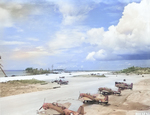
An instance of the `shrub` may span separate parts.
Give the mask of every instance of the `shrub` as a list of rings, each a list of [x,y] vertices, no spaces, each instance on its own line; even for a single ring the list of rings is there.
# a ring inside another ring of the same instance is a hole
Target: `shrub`
[[[33,79],[29,80],[18,80],[8,81],[8,83],[13,84],[18,84],[16,83],[21,84],[19,83],[28,84],[35,84],[39,83],[42,84],[46,84],[46,82],[45,81],[41,81],[36,79]]]

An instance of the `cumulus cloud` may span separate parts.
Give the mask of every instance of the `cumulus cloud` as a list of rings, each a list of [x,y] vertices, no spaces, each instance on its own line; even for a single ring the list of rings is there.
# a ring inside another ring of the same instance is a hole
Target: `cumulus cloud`
[[[140,2],[142,0],[117,0],[122,3],[127,3],[136,2]]]
[[[39,41],[39,39],[35,38],[27,38],[28,40],[33,41]]]
[[[88,32],[87,30],[87,35],[88,37],[87,42],[88,42],[93,45],[97,45],[95,44],[100,45],[101,45],[100,39],[104,38],[103,37],[104,31],[105,33],[104,28],[94,28],[90,29]]]
[[[11,17],[9,11],[5,9],[0,7],[0,23],[1,21],[0,26],[3,27],[8,27],[12,26],[12,22]]]
[[[111,4],[115,2],[112,0],[92,0],[96,3],[100,3]]]
[[[37,21],[36,24],[38,25],[40,21],[44,18],[41,17],[47,15],[53,10],[54,14],[59,20],[57,27],[57,31],[55,27],[54,29],[55,33],[52,33],[47,44],[48,44],[48,48],[43,47],[39,47],[33,46],[35,48],[29,48],[25,47],[26,43],[21,41],[21,42],[14,40],[10,41],[5,41],[1,42],[1,45],[15,45],[19,48],[14,48],[11,58],[16,59],[34,59],[37,57],[47,56],[57,54],[63,51],[68,51],[66,50],[75,48],[80,49],[73,54],[79,54],[79,50],[84,56],[88,50],[89,53],[86,58],[86,60],[93,60],[91,61],[100,60],[112,60],[135,59],[143,59],[147,52],[150,52],[150,39],[147,37],[149,36],[150,18],[149,11],[150,13],[150,5],[148,0],[142,0],[141,3],[131,3],[132,2],[137,2],[140,0],[130,0],[124,1],[118,0],[121,2],[126,3],[130,3],[130,4],[125,7],[121,18],[116,26],[112,25],[107,30],[104,28],[93,28],[88,31],[84,27],[84,30],[81,26],[77,29],[77,25],[87,17],[89,12],[97,6],[96,4],[98,4],[102,2],[106,4],[110,4],[115,1],[109,0],[90,0],[85,2],[76,0],[64,0],[66,1],[58,0],[46,0],[43,2],[38,2],[34,4],[20,0],[14,0],[17,1],[21,1],[23,2],[11,2],[6,4],[6,2],[0,2],[0,23],[0,27],[9,27],[20,20],[28,18],[28,16],[33,16],[33,21]],[[32,38],[27,38],[26,40],[34,41],[38,41],[35,36]],[[24,34],[25,34],[26,28],[22,28],[20,29],[16,29]],[[44,21],[47,23],[52,22],[46,17]],[[32,14],[39,14],[39,13],[43,14],[34,17]],[[41,12],[41,7],[45,7],[44,12]],[[116,10],[122,10],[119,6]],[[18,47],[20,43],[23,47]],[[51,11],[46,9],[50,7]],[[32,22],[30,19],[26,22]],[[51,31],[49,27],[48,29],[49,33]],[[113,6],[110,10],[115,9]],[[76,59],[78,61],[82,59]],[[36,19],[34,18],[38,18],[38,21]],[[90,27],[90,23],[89,25],[88,29]],[[108,9],[104,9],[105,11]],[[48,38],[42,39],[44,40]],[[72,50],[69,51],[72,52]]]
[[[98,50],[100,51],[94,52],[94,51],[88,54],[86,58],[86,60],[92,60],[90,61],[101,60],[120,60],[123,58],[120,56],[118,56],[114,54],[111,52],[109,52],[103,49]]]
[[[109,59],[111,60],[115,58],[118,59],[129,59],[133,58],[134,59],[138,59],[138,57],[143,58],[145,57],[139,55],[144,55],[150,52],[150,41],[149,37],[150,33],[150,14],[149,16],[150,9],[150,5],[148,1],[149,0],[142,0],[141,3],[131,3],[124,8],[123,15],[116,26],[113,25],[108,28],[108,31],[104,31],[104,29],[102,28],[96,28],[92,29],[87,32],[87,42],[94,44],[98,46],[100,50],[99,51],[95,51],[95,53],[92,52],[92,59],[94,59],[93,58],[97,60],[100,59],[100,60],[107,59],[105,60]],[[110,56],[114,58],[109,58]],[[107,55],[111,53],[111,55]],[[89,53],[88,57],[91,53]]]
[[[93,57],[95,54],[95,52],[91,52],[87,55],[86,60],[90,60],[95,61],[94,57]]]
[[[112,4],[119,1],[119,2],[129,4],[127,3],[136,2],[140,2],[142,0],[93,0],[94,2],[99,3]]]
[[[106,59],[108,56],[107,52],[104,50],[103,49],[99,50],[98,52],[96,52],[94,56],[96,57],[94,58],[102,59]]]
[[[57,0],[59,1],[52,0],[48,0],[48,1],[53,3],[55,6],[55,11],[59,11],[62,15],[63,17],[62,24],[65,25],[71,25],[77,22],[81,22],[82,21],[87,17],[87,13],[91,10],[93,9],[93,5],[92,7],[89,3],[89,1],[85,2],[81,1],[73,1],[75,0],[71,1],[65,0],[66,1]]]
[[[1,43],[1,45],[18,45],[29,44],[25,42],[13,41],[0,41]]]
[[[51,55],[50,54],[44,47],[40,46],[36,47],[30,47],[16,48],[14,49],[11,56],[10,57],[10,58],[15,59],[22,59],[20,60],[24,59],[28,59],[27,60],[29,59],[32,60],[33,59],[42,57],[47,55]]]
[[[58,32],[53,36],[53,40],[52,40],[48,43],[49,49],[55,52],[58,52],[59,54],[59,50],[63,51],[68,49],[80,46],[83,42],[84,41],[84,37],[85,35],[81,32],[79,32],[79,31],[75,29],[69,30],[65,29],[67,30],[63,30]]]
[[[30,3],[21,3],[17,1],[9,2],[5,1],[4,3],[4,1],[2,2],[1,0],[0,5],[0,27],[9,27],[13,26],[14,23],[19,20],[23,20],[27,19],[30,14],[31,14],[35,15],[40,13],[40,7],[42,7],[36,4],[33,4],[29,2]]]

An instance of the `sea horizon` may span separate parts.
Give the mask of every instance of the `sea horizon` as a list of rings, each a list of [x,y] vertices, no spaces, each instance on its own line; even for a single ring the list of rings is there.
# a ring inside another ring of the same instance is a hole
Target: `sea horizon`
[[[27,74],[25,70],[4,70],[5,73],[7,77],[18,76],[23,76],[28,75],[28,72]],[[5,77],[4,73],[1,71],[0,72],[0,77]]]
[[[4,71],[7,76],[8,77],[21,76],[26,76],[30,74],[28,73],[24,70],[4,70]],[[88,72],[101,71],[117,71],[115,70],[65,70],[63,71],[67,73],[74,72]],[[5,77],[4,73],[0,70],[0,77]]]

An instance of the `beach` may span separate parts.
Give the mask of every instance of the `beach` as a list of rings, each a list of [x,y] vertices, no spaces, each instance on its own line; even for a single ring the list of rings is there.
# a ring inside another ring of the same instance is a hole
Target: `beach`
[[[78,100],[79,93],[89,93],[94,94],[98,93],[98,88],[101,87],[107,87],[116,90],[115,83],[115,81],[123,81],[123,79],[126,79],[125,83],[133,83],[133,88],[132,90],[128,89],[121,92],[121,96],[114,95],[110,95],[108,105],[90,104],[85,104],[84,107],[86,114],[87,115],[92,115],[90,114],[97,115],[134,115],[142,113],[149,113],[150,115],[150,91],[149,89],[150,85],[150,81],[149,74],[145,74],[143,78],[142,75],[128,74],[130,75],[120,74],[116,75],[109,72],[76,72],[69,74],[70,73],[54,74],[45,75],[25,76],[10,77],[2,78],[0,80],[0,82],[5,82],[10,80],[31,79],[45,80],[45,81],[49,82],[48,84],[44,85],[37,84],[37,85],[30,87],[32,86],[25,86],[29,90],[30,90],[29,92],[23,91],[16,95],[16,94],[11,95],[2,97],[0,99],[0,111],[1,115],[36,115],[36,111],[42,106],[44,99],[46,103],[47,102],[57,102],[62,103],[69,102],[72,104],[69,109],[76,111],[79,107],[79,106],[84,104],[82,102]],[[57,79],[62,76],[66,76],[64,77],[69,81],[69,85],[62,85],[59,87],[54,89],[53,87],[58,86],[60,86],[58,84],[50,83],[52,80]],[[94,73],[98,74],[98,73],[107,75],[105,76],[107,77],[81,77],[82,74],[84,76],[93,73]],[[31,90],[32,88],[35,90]],[[80,75],[80,77],[77,76]]]

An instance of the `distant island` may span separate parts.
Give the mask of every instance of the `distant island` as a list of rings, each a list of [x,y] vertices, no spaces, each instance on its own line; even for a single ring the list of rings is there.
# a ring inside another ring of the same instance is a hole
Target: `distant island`
[[[139,75],[142,74],[150,74],[150,67],[139,67],[131,66],[133,67],[129,67],[125,69],[118,71],[112,73],[119,73],[132,74],[132,73],[135,74]],[[51,70],[49,69],[45,69],[45,70],[41,68],[42,69],[35,68],[35,69],[31,67],[25,69],[26,73],[30,73],[28,74],[32,75],[47,74],[51,73],[56,74],[63,72],[66,72],[62,69],[55,69]],[[104,76],[98,76],[101,77],[106,77]]]
[[[133,66],[128,68],[115,72],[118,73],[126,73],[124,74],[133,73],[138,75],[141,74],[150,74],[150,68],[148,67],[143,68],[145,67],[135,67]]]
[[[32,75],[46,74],[53,72],[49,70],[51,69],[47,69],[45,70],[41,68],[42,69],[35,68],[35,69],[31,67],[25,69],[26,73],[28,73]]]
[[[60,73],[65,70],[63,69],[55,69],[51,70],[49,69],[45,69],[39,68],[41,69],[29,67],[25,69],[26,73],[31,74],[29,75],[34,75],[47,74],[51,73],[56,74]]]

